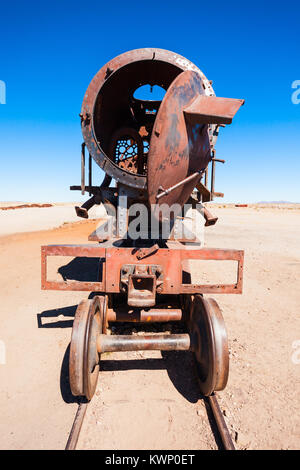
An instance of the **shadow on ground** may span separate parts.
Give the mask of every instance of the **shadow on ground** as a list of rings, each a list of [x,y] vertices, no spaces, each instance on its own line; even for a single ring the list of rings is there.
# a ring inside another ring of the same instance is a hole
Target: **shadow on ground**
[[[73,305],[71,306],[49,310],[47,310],[37,314],[37,318],[38,328],[70,328],[72,327],[77,305]],[[56,321],[48,321],[54,318],[62,317],[60,316],[67,317],[72,317],[65,320],[60,318]]]
[[[187,400],[192,403],[196,403],[202,397],[199,392],[194,372],[194,361],[191,353],[183,351],[162,351],[162,359],[151,358],[147,359],[119,360],[113,360],[103,359],[100,363],[100,371],[113,371],[138,370],[166,370],[171,381],[179,393]]]

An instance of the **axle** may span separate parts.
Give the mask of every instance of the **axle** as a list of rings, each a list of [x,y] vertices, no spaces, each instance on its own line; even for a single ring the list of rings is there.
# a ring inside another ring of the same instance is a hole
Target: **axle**
[[[181,321],[183,316],[182,309],[180,308],[160,308],[136,309],[138,308],[129,310],[128,306],[122,306],[112,309],[108,308],[107,315],[107,322],[143,322],[147,323],[158,322]]]
[[[97,349],[98,353],[122,351],[156,350],[164,350],[168,351],[173,350],[191,350],[191,338],[189,334],[158,335],[145,335],[141,336],[123,335],[108,335],[100,334],[97,339]]]

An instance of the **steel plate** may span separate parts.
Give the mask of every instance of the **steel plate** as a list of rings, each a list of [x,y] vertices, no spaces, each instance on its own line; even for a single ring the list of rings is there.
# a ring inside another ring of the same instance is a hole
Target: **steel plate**
[[[210,145],[207,124],[193,123],[186,119],[184,109],[190,106],[197,96],[204,94],[203,82],[200,75],[196,72],[189,70],[180,74],[169,87],[160,107],[156,119],[150,142],[150,148],[148,156],[148,166],[147,183],[149,202],[153,204],[166,204],[170,206],[176,203],[182,206],[190,195],[195,185],[199,181],[200,175],[157,200],[156,198],[159,193],[175,185],[194,173],[205,169],[211,158]]]

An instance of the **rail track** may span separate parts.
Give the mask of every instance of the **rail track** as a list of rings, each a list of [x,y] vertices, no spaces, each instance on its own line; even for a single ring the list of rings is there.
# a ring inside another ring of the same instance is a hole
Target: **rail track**
[[[217,397],[215,393],[213,394],[205,398],[205,399],[209,406],[213,417],[214,423],[218,432],[224,450],[236,450],[229,431],[221,410],[218,403]],[[73,423],[65,449],[66,450],[76,450],[77,444],[82,426],[86,413],[89,402],[85,401],[79,403],[78,407]]]
[[[161,309],[155,310],[154,321],[160,320],[165,322],[175,315],[174,319],[178,320],[178,312],[182,317],[187,310],[189,316],[184,320],[182,334],[145,334],[141,335],[107,334],[108,321],[124,320],[123,316],[108,309],[107,297],[97,295],[92,299],[84,300],[79,304],[74,318],[70,350],[69,369],[70,385],[73,396],[78,396],[80,401],[65,450],[75,450],[76,446],[89,402],[95,393],[100,369],[101,353],[120,351],[158,350],[163,351],[189,351],[193,353],[195,368],[199,390],[211,412],[210,421],[212,429],[218,433],[224,450],[234,450],[235,448],[219,405],[215,392],[224,389],[227,383],[229,368],[229,352],[225,324],[219,307],[215,300],[210,298],[206,299],[199,295],[194,296],[191,309],[190,297],[185,298],[186,303],[182,304],[183,308]],[[125,318],[129,317],[128,313]]]
[[[220,308],[214,298],[203,298],[204,294],[242,294],[244,250],[212,248],[204,246],[202,217],[200,203],[205,203],[224,195],[215,191],[215,164],[226,162],[216,157],[214,146],[218,135],[218,127],[229,124],[245,100],[216,97],[209,81],[196,65],[173,52],[155,48],[146,48],[126,52],[106,63],[94,77],[85,94],[80,115],[83,138],[81,149],[81,186],[71,186],[70,190],[88,191],[90,198],[80,207],[75,207],[78,216],[87,219],[90,208],[105,203],[106,216],[87,240],[98,243],[78,245],[50,245],[41,247],[41,286],[43,290],[78,291],[89,292],[90,296],[78,305],[73,323],[69,362],[70,387],[73,395],[91,400],[96,390],[101,354],[117,351],[189,351],[194,354],[199,390],[208,402],[225,448],[234,448],[214,394],[226,387],[229,370],[229,354],[226,327]],[[108,323],[119,321],[150,323],[183,321],[187,328],[182,334],[107,335]],[[80,258],[97,259],[97,271],[90,277],[87,266],[77,267],[79,276],[51,281],[47,268],[48,257],[63,256],[75,258],[68,265],[67,272]],[[236,262],[236,278],[234,283],[207,280],[202,261]],[[135,93],[146,83],[159,86],[166,91],[162,100],[137,99]],[[81,401],[71,432],[67,448],[75,448],[87,406]],[[106,173],[101,185],[92,185],[92,160]],[[197,260],[201,264],[199,280],[194,284],[190,268]],[[203,212],[206,227],[216,223],[217,219],[205,208]],[[208,188],[208,167],[210,163],[211,184]],[[85,151],[90,154],[87,169]],[[84,179],[88,169],[88,185]]]
[[[82,402],[80,403],[79,403],[78,407],[72,426],[68,439],[65,449],[66,450],[75,450],[77,444],[81,429],[85,416],[88,405],[89,402]]]

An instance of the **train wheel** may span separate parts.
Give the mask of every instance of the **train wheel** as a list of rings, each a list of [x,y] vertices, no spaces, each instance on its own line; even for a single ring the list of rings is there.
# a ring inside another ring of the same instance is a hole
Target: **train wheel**
[[[193,303],[193,299],[192,295],[188,294],[184,294],[180,296],[182,311],[183,309],[183,318],[189,330],[190,328],[191,320],[191,316]]]
[[[103,330],[103,319],[105,303],[105,298],[101,296],[97,296],[92,299],[83,300],[78,306],[75,316],[73,326],[70,350],[69,371],[70,383],[72,394],[76,396],[85,396],[89,401],[94,394],[97,384],[99,372],[99,365],[100,357],[97,350],[97,337]]]
[[[215,391],[222,390],[226,387],[229,371],[229,356],[227,334],[223,317],[220,309],[216,301],[211,298],[205,299],[200,295],[195,295],[193,303],[191,327],[191,331],[194,338],[194,349],[198,379],[201,393],[206,396],[210,395]]]
[[[109,301],[108,295],[104,295],[106,296],[103,296],[103,315],[102,332],[103,334],[107,334],[108,324],[107,316],[107,312]],[[102,296],[101,297],[102,299]]]

